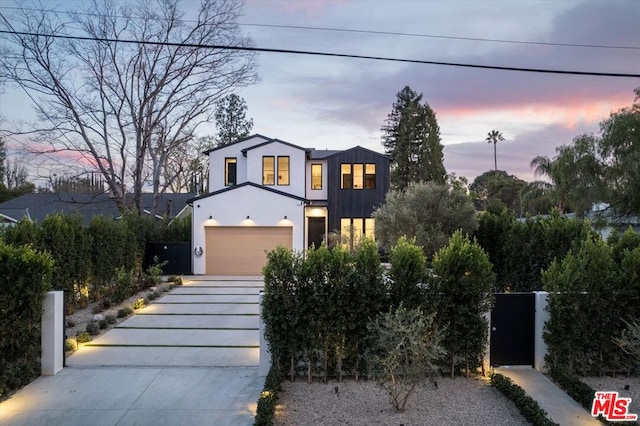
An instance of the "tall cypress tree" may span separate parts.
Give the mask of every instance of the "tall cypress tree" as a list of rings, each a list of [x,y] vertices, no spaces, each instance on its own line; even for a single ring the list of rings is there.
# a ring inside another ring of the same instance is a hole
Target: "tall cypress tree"
[[[246,119],[247,106],[246,101],[241,97],[233,93],[224,97],[217,102],[215,117],[217,131],[216,142],[216,146],[225,146],[249,135],[253,127],[253,118]]]
[[[397,98],[393,105],[392,110],[381,129],[382,133],[382,141],[387,154],[391,156],[392,163],[390,180],[393,188],[402,190],[411,182],[429,182],[444,183],[446,174],[443,162],[443,147],[440,141],[440,132],[435,113],[427,102],[421,103],[423,95],[417,93],[408,86],[396,94]]]

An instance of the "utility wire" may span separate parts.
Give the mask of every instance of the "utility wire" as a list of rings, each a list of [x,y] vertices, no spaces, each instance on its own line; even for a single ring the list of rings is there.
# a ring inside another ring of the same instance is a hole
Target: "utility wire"
[[[251,47],[241,46],[212,45],[204,44],[146,41],[79,36],[46,34],[0,30],[0,34],[9,34],[34,37],[45,37],[76,40],[131,44],[154,45],[172,47],[183,47],[213,49],[246,51],[270,53],[278,53],[358,59],[363,59],[407,63],[436,65],[482,69],[510,71],[551,74],[630,78],[640,78],[640,74],[582,71],[516,67],[512,67],[488,65],[433,61],[373,56],[302,50]]]
[[[618,45],[591,44],[571,43],[543,42],[486,38],[473,37],[451,36],[403,32],[356,29],[332,27],[324,27],[274,24],[246,23],[239,22],[238,26],[290,29],[310,31],[324,31],[365,34],[398,36],[452,40],[513,44],[568,47],[602,49],[640,50],[640,46]],[[71,13],[86,16],[103,17],[107,15],[102,14],[83,12],[64,12],[53,9],[23,8],[18,7],[0,6],[0,9],[44,12],[56,14]],[[182,19],[181,22],[198,22],[193,20],[188,20]],[[148,18],[134,17],[137,19],[146,19]],[[117,16],[123,18],[125,16]]]

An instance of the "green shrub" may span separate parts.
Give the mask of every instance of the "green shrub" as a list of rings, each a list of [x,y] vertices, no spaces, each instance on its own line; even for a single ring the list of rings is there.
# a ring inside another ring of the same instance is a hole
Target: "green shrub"
[[[134,302],[133,307],[133,309],[136,310],[140,309],[144,307],[146,303],[144,298],[139,298]]]
[[[452,378],[460,365],[464,367],[467,375],[481,365],[488,338],[488,323],[485,315],[492,308],[493,300],[492,292],[495,278],[491,265],[486,254],[475,241],[471,241],[458,230],[451,237],[449,244],[436,253],[433,262],[433,275],[430,281],[430,295],[437,309],[437,321],[441,327],[445,327],[443,345],[446,350]]]
[[[67,338],[65,341],[65,351],[69,352],[73,352],[77,351],[78,347],[78,343],[76,339],[72,338]]]
[[[270,370],[265,380],[265,384],[257,403],[256,415],[254,421],[254,426],[273,426],[273,418],[280,388],[282,373],[277,366],[272,363]]]
[[[94,321],[90,322],[86,325],[86,332],[93,336],[98,335],[100,332],[100,326],[98,322]]]
[[[389,272],[389,277],[391,281],[390,292],[390,302],[392,306],[398,306],[402,303],[406,308],[411,309],[421,307],[425,304],[425,294],[423,286],[426,279],[426,258],[421,247],[415,246],[415,239],[410,240],[405,237],[401,237],[391,249],[390,258],[391,268]]]
[[[548,372],[549,376],[573,399],[585,408],[590,411],[592,407],[593,400],[595,396],[595,391],[589,386],[581,381],[567,369],[563,367],[551,367]]]
[[[106,315],[105,320],[106,318],[107,323],[112,325],[117,323],[116,316],[111,314],[110,315]]]
[[[98,322],[98,324],[100,329],[106,329],[109,323],[108,323],[106,319],[103,319]]]
[[[130,307],[126,307],[118,310],[117,317],[118,318],[124,318],[132,314],[133,313],[133,309]]]
[[[553,426],[558,424],[547,417],[546,411],[541,408],[536,401],[529,397],[521,387],[513,383],[513,381],[507,377],[497,373],[491,375],[491,385],[497,389],[508,398],[513,401],[520,412],[532,425],[539,426]]]
[[[29,246],[8,246],[0,237],[0,396],[25,385],[40,374],[40,352],[42,307],[46,292],[50,289],[54,263],[49,254],[36,252]]]
[[[78,334],[77,333],[76,339],[77,343],[86,343],[92,340],[91,334],[85,331]]]

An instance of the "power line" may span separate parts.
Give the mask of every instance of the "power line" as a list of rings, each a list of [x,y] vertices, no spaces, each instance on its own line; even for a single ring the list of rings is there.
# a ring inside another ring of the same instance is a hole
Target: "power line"
[[[310,31],[323,31],[366,34],[379,35],[385,35],[437,39],[482,42],[547,46],[601,49],[640,50],[640,46],[596,44],[574,43],[545,42],[474,37],[452,36],[406,32],[384,31],[330,27],[324,27],[274,24],[248,23],[241,22],[237,24],[241,26],[271,28],[290,29]],[[4,6],[0,6],[0,9],[34,11],[52,13],[56,14],[69,13],[86,16],[103,17],[107,15],[87,12],[63,12],[52,9],[26,8]],[[182,19],[181,22],[198,22],[193,20],[188,20]],[[136,19],[149,19],[140,17],[132,17]],[[124,18],[124,16],[118,16],[117,17]]]
[[[268,53],[277,53],[332,57],[356,59],[363,59],[394,62],[435,65],[470,68],[509,71],[552,74],[626,78],[640,78],[640,74],[600,72],[568,70],[500,66],[434,61],[373,56],[302,50],[266,48],[239,46],[214,45],[170,42],[143,41],[133,40],[64,35],[59,35],[0,30],[0,34],[9,34],[34,37],[46,37],[86,41],[95,41],[113,43],[152,45],[171,47],[184,47],[210,49],[248,51]]]
[[[268,24],[242,23],[239,25],[246,26],[291,29],[310,30],[328,31],[382,35],[404,36],[413,37],[471,41],[518,44],[567,47],[611,49],[623,49],[640,50],[640,46],[603,45],[593,44],[583,44],[527,41],[498,39],[452,36],[448,36],[427,34],[400,32],[382,31],[355,29],[350,29],[331,27],[320,27],[302,26],[286,25]]]

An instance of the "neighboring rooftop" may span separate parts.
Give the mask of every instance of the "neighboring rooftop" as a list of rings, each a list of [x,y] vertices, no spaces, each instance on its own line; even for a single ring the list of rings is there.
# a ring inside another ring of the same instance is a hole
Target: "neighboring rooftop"
[[[42,222],[47,215],[56,213],[77,214],[82,215],[84,225],[88,225],[92,217],[101,215],[107,217],[117,218],[121,215],[113,198],[108,193],[29,193],[0,204],[0,216],[7,222],[16,222],[26,217],[36,222]],[[194,193],[167,193],[159,195],[158,215],[173,218],[183,210],[187,204],[187,200],[194,197]],[[149,193],[142,193],[142,200],[145,211],[150,212],[152,208],[153,194]]]

